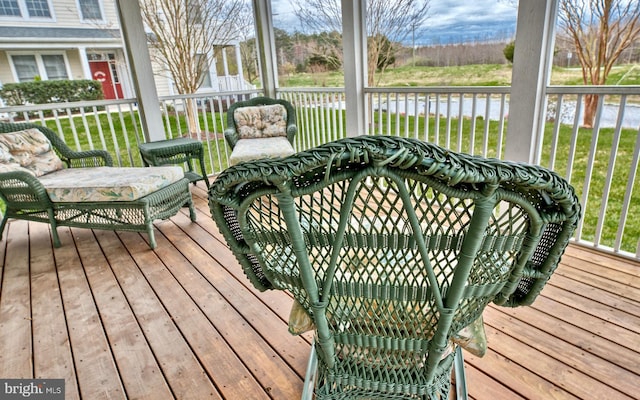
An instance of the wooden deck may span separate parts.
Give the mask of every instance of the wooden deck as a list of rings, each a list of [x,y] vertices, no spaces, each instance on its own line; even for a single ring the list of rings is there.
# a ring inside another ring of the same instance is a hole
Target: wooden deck
[[[289,336],[286,323],[291,299],[283,292],[260,293],[252,288],[223,242],[209,214],[203,182],[192,189],[199,211],[197,224],[190,222],[186,208],[177,217],[156,224],[157,250],[150,251],[144,234],[59,228],[63,247],[54,250],[47,224],[11,221],[0,245],[0,378],[65,378],[67,399],[277,399],[299,399],[311,338]],[[569,248],[560,267],[533,307],[511,309],[492,307],[484,314],[490,350],[482,360],[465,353],[470,396],[475,399],[640,399],[640,265],[573,246]]]

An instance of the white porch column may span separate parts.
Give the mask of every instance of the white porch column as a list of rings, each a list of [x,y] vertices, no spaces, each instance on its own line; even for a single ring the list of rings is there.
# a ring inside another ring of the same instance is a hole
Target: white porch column
[[[138,105],[143,132],[147,141],[161,140],[166,139],[158,97],[153,75],[149,51],[138,1],[122,0],[116,0],[122,34],[133,82],[134,89],[137,95]]]
[[[78,46],[77,51],[78,49],[78,53],[82,67],[84,79],[93,79],[90,69],[85,46]]]
[[[225,77],[227,77],[229,76],[229,72],[227,56],[226,47],[222,47],[221,51],[223,62],[223,66]]]
[[[272,17],[271,0],[253,0],[253,4],[256,32],[256,45],[258,56],[262,82],[264,90],[265,96],[275,98],[278,85],[277,74],[277,62],[275,46],[274,29]]]
[[[243,73],[243,66],[240,48],[240,46],[237,42],[234,46],[235,52],[236,63],[238,70],[238,78],[241,86],[240,87],[241,90],[244,90],[245,86],[244,74]]]
[[[541,147],[541,141],[544,131],[546,107],[546,87],[549,82],[552,63],[556,19],[558,7],[558,0],[519,0],[511,89],[509,108],[509,118],[504,159],[534,163],[539,162]]]
[[[367,80],[367,38],[365,17],[366,11],[365,0],[342,0],[343,51],[344,69],[344,79],[346,102],[346,130],[347,136],[358,136],[366,133],[366,120],[365,95],[364,91]]]

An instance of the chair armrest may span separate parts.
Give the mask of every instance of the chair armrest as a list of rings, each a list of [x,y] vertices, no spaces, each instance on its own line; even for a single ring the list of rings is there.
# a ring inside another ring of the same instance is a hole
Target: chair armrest
[[[231,149],[233,149],[237,143],[239,139],[239,137],[237,131],[233,128],[227,128],[224,132],[224,136]]]
[[[21,205],[37,203],[42,204],[51,204],[51,201],[44,187],[38,178],[27,172],[22,171],[0,172],[0,196],[8,205],[13,204]]]
[[[293,145],[294,145],[295,135],[296,137],[297,131],[297,125],[294,123],[287,125],[286,132],[288,141]]]
[[[111,156],[107,151],[101,150],[90,150],[86,151],[69,151],[64,153],[60,153],[60,158],[66,163],[68,167],[88,167],[109,166],[113,166],[113,161]]]

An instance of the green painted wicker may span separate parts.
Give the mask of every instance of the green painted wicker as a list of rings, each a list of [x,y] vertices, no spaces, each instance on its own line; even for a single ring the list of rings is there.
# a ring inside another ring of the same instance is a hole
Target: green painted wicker
[[[189,181],[195,184],[198,180],[203,180],[207,187],[211,186],[205,169],[203,142],[199,140],[188,138],[175,138],[172,139],[143,143],[139,145],[139,150],[145,166],[160,166],[172,164],[187,164],[187,168],[185,175]],[[193,162],[194,160],[198,162],[200,169],[200,175],[194,171]]]
[[[153,224],[154,220],[168,218],[176,214],[185,204],[189,204],[191,220],[195,221],[195,211],[188,185],[189,181],[185,178],[139,199],[131,201],[93,202],[52,202],[38,178],[25,172],[0,173],[0,199],[7,205],[0,227],[0,237],[9,218],[28,220],[49,223],[52,227],[52,233],[55,247],[60,247],[56,226],[68,226],[86,228],[147,232],[151,249],[156,247]],[[56,152],[69,168],[112,166],[112,158],[105,150],[73,151],[51,130],[38,124],[20,123],[0,123],[0,134],[31,128],[37,128],[50,140]]]
[[[318,371],[315,395],[320,399],[383,398],[448,398],[453,357],[451,337],[479,317],[489,302],[510,307],[532,303],[556,268],[580,217],[580,206],[572,188],[563,178],[543,168],[455,153],[422,141],[384,136],[361,137],[340,140],[279,160],[262,160],[240,164],[224,171],[212,185],[209,198],[212,215],[251,282],[260,290],[275,289],[289,290],[312,318],[316,328],[315,346],[318,356]]]
[[[257,97],[250,99],[233,103],[229,108],[227,112],[227,127],[224,132],[224,136],[231,149],[234,148],[239,139],[238,133],[236,129],[236,123],[234,117],[234,112],[237,108],[242,107],[279,104],[285,107],[287,114],[286,133],[288,142],[289,141],[293,146],[295,137],[297,133],[296,116],[295,110],[292,105],[288,101],[280,99],[275,99],[267,97]]]

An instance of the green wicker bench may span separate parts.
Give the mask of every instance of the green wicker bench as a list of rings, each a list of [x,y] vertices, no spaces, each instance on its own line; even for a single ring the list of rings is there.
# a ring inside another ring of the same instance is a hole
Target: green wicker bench
[[[9,218],[49,223],[52,227],[53,242],[56,247],[61,246],[56,227],[60,226],[144,232],[148,234],[150,248],[156,248],[153,220],[166,219],[174,215],[185,205],[189,205],[191,221],[195,221],[195,212],[188,184],[181,167],[113,168],[111,156],[104,150],[73,151],[51,129],[35,124],[0,123],[0,198],[6,207],[0,226],[0,237]]]
[[[314,349],[302,398],[333,399],[370,398],[383,399],[445,399],[449,396],[451,372],[454,368],[459,398],[465,398],[464,371],[460,348],[466,341],[483,341],[482,312],[489,303],[513,307],[532,303],[555,270],[580,217],[580,205],[572,187],[563,178],[541,167],[458,154],[425,142],[388,136],[364,136],[332,142],[282,159],[247,161],[223,171],[211,186],[209,200],[212,216],[252,284],[260,290],[277,289],[290,291],[295,300],[289,323],[291,333],[315,329]]]

